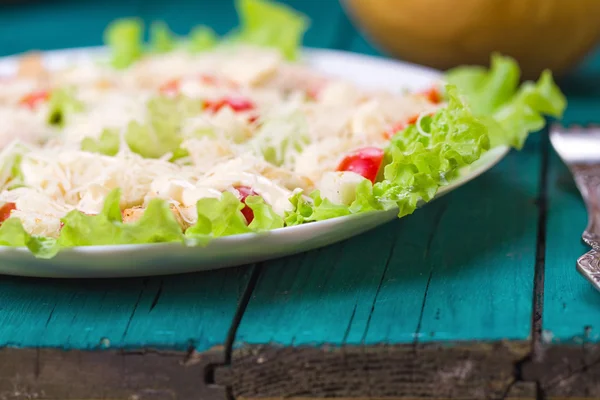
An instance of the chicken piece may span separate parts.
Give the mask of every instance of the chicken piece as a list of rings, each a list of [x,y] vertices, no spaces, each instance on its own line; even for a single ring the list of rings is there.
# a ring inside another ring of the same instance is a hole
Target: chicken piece
[[[122,211],[123,221],[125,223],[132,223],[138,221],[142,216],[145,211],[145,207],[137,206],[135,207],[129,208]],[[174,205],[170,205],[170,209],[175,217],[176,220],[182,229],[183,230],[187,229],[191,225],[185,221],[180,212]]]
[[[305,176],[295,174],[285,169],[276,167],[267,163],[260,169],[260,173],[265,177],[279,183],[289,189],[300,188],[309,193],[314,187],[314,182],[309,178]]]

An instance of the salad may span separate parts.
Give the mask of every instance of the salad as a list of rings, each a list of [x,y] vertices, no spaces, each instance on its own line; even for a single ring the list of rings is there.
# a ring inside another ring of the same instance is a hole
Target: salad
[[[546,116],[560,117],[567,103],[548,71],[536,82],[520,83],[519,69],[513,59],[494,54],[490,68],[464,67],[449,71],[439,85],[418,93],[367,91],[345,81],[313,71],[300,58],[300,45],[309,20],[290,8],[267,0],[238,0],[240,27],[221,39],[205,26],[194,28],[187,38],[176,37],[162,21],[151,24],[148,43],[144,41],[144,25],[137,19],[120,19],[108,26],[104,36],[110,55],[57,70],[46,70],[39,55],[21,56],[17,75],[0,81],[0,246],[26,246],[36,257],[51,258],[64,248],[76,246],[180,242],[186,245],[201,245],[217,237],[289,227],[352,214],[397,209],[399,218],[413,212],[419,203],[432,200],[439,188],[455,179],[460,169],[475,162],[488,150],[505,144],[520,149],[529,133],[543,128]]]

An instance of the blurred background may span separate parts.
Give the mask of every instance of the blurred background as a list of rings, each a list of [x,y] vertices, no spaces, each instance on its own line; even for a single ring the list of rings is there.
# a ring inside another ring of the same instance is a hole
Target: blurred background
[[[600,89],[600,77],[593,71],[600,71],[600,53],[598,49],[600,38],[600,0],[297,0],[280,0],[311,17],[312,24],[305,37],[305,46],[333,48],[372,54],[383,54],[442,69],[465,63],[488,63],[490,52],[494,50],[516,57],[528,78],[537,76],[542,68],[551,68],[559,75],[571,74],[566,78],[572,91],[581,86],[588,94],[591,85]],[[206,24],[222,34],[238,24],[232,0],[0,0],[0,55],[8,55],[34,49],[44,50],[58,48],[101,45],[103,28],[114,18],[138,15],[146,21],[165,20],[174,32],[182,35],[198,24]]]

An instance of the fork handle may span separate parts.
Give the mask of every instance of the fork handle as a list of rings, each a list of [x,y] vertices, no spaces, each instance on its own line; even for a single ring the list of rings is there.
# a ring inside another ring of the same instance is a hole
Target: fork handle
[[[600,165],[586,164],[574,164],[571,168],[577,186],[585,202],[588,214],[588,224],[582,236],[583,241],[596,250],[600,250]]]

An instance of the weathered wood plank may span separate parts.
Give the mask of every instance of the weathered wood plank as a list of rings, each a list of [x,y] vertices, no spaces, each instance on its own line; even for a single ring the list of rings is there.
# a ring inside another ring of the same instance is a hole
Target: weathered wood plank
[[[590,342],[578,344],[556,344],[544,346],[541,350],[541,359],[539,363],[526,366],[523,371],[524,379],[539,382],[540,392],[547,399],[600,399],[600,345]]]
[[[226,400],[225,388],[202,384],[207,367],[214,361],[220,362],[221,351],[202,353],[169,352],[151,351],[126,352],[108,351],[96,352],[72,350],[68,351],[45,349],[0,349],[0,399],[7,400],[34,399],[47,400],[172,400],[213,399]]]
[[[301,346],[297,347],[251,346],[237,350],[234,355],[236,362],[228,369],[217,369],[215,377],[216,383],[232,387],[232,392],[236,398],[284,398],[292,397],[315,398],[394,398],[483,399],[534,398],[535,393],[532,386],[515,384],[514,373],[515,364],[529,352],[529,344],[521,342],[498,342],[494,344],[456,343],[452,346],[439,345],[349,346],[338,348]]]

